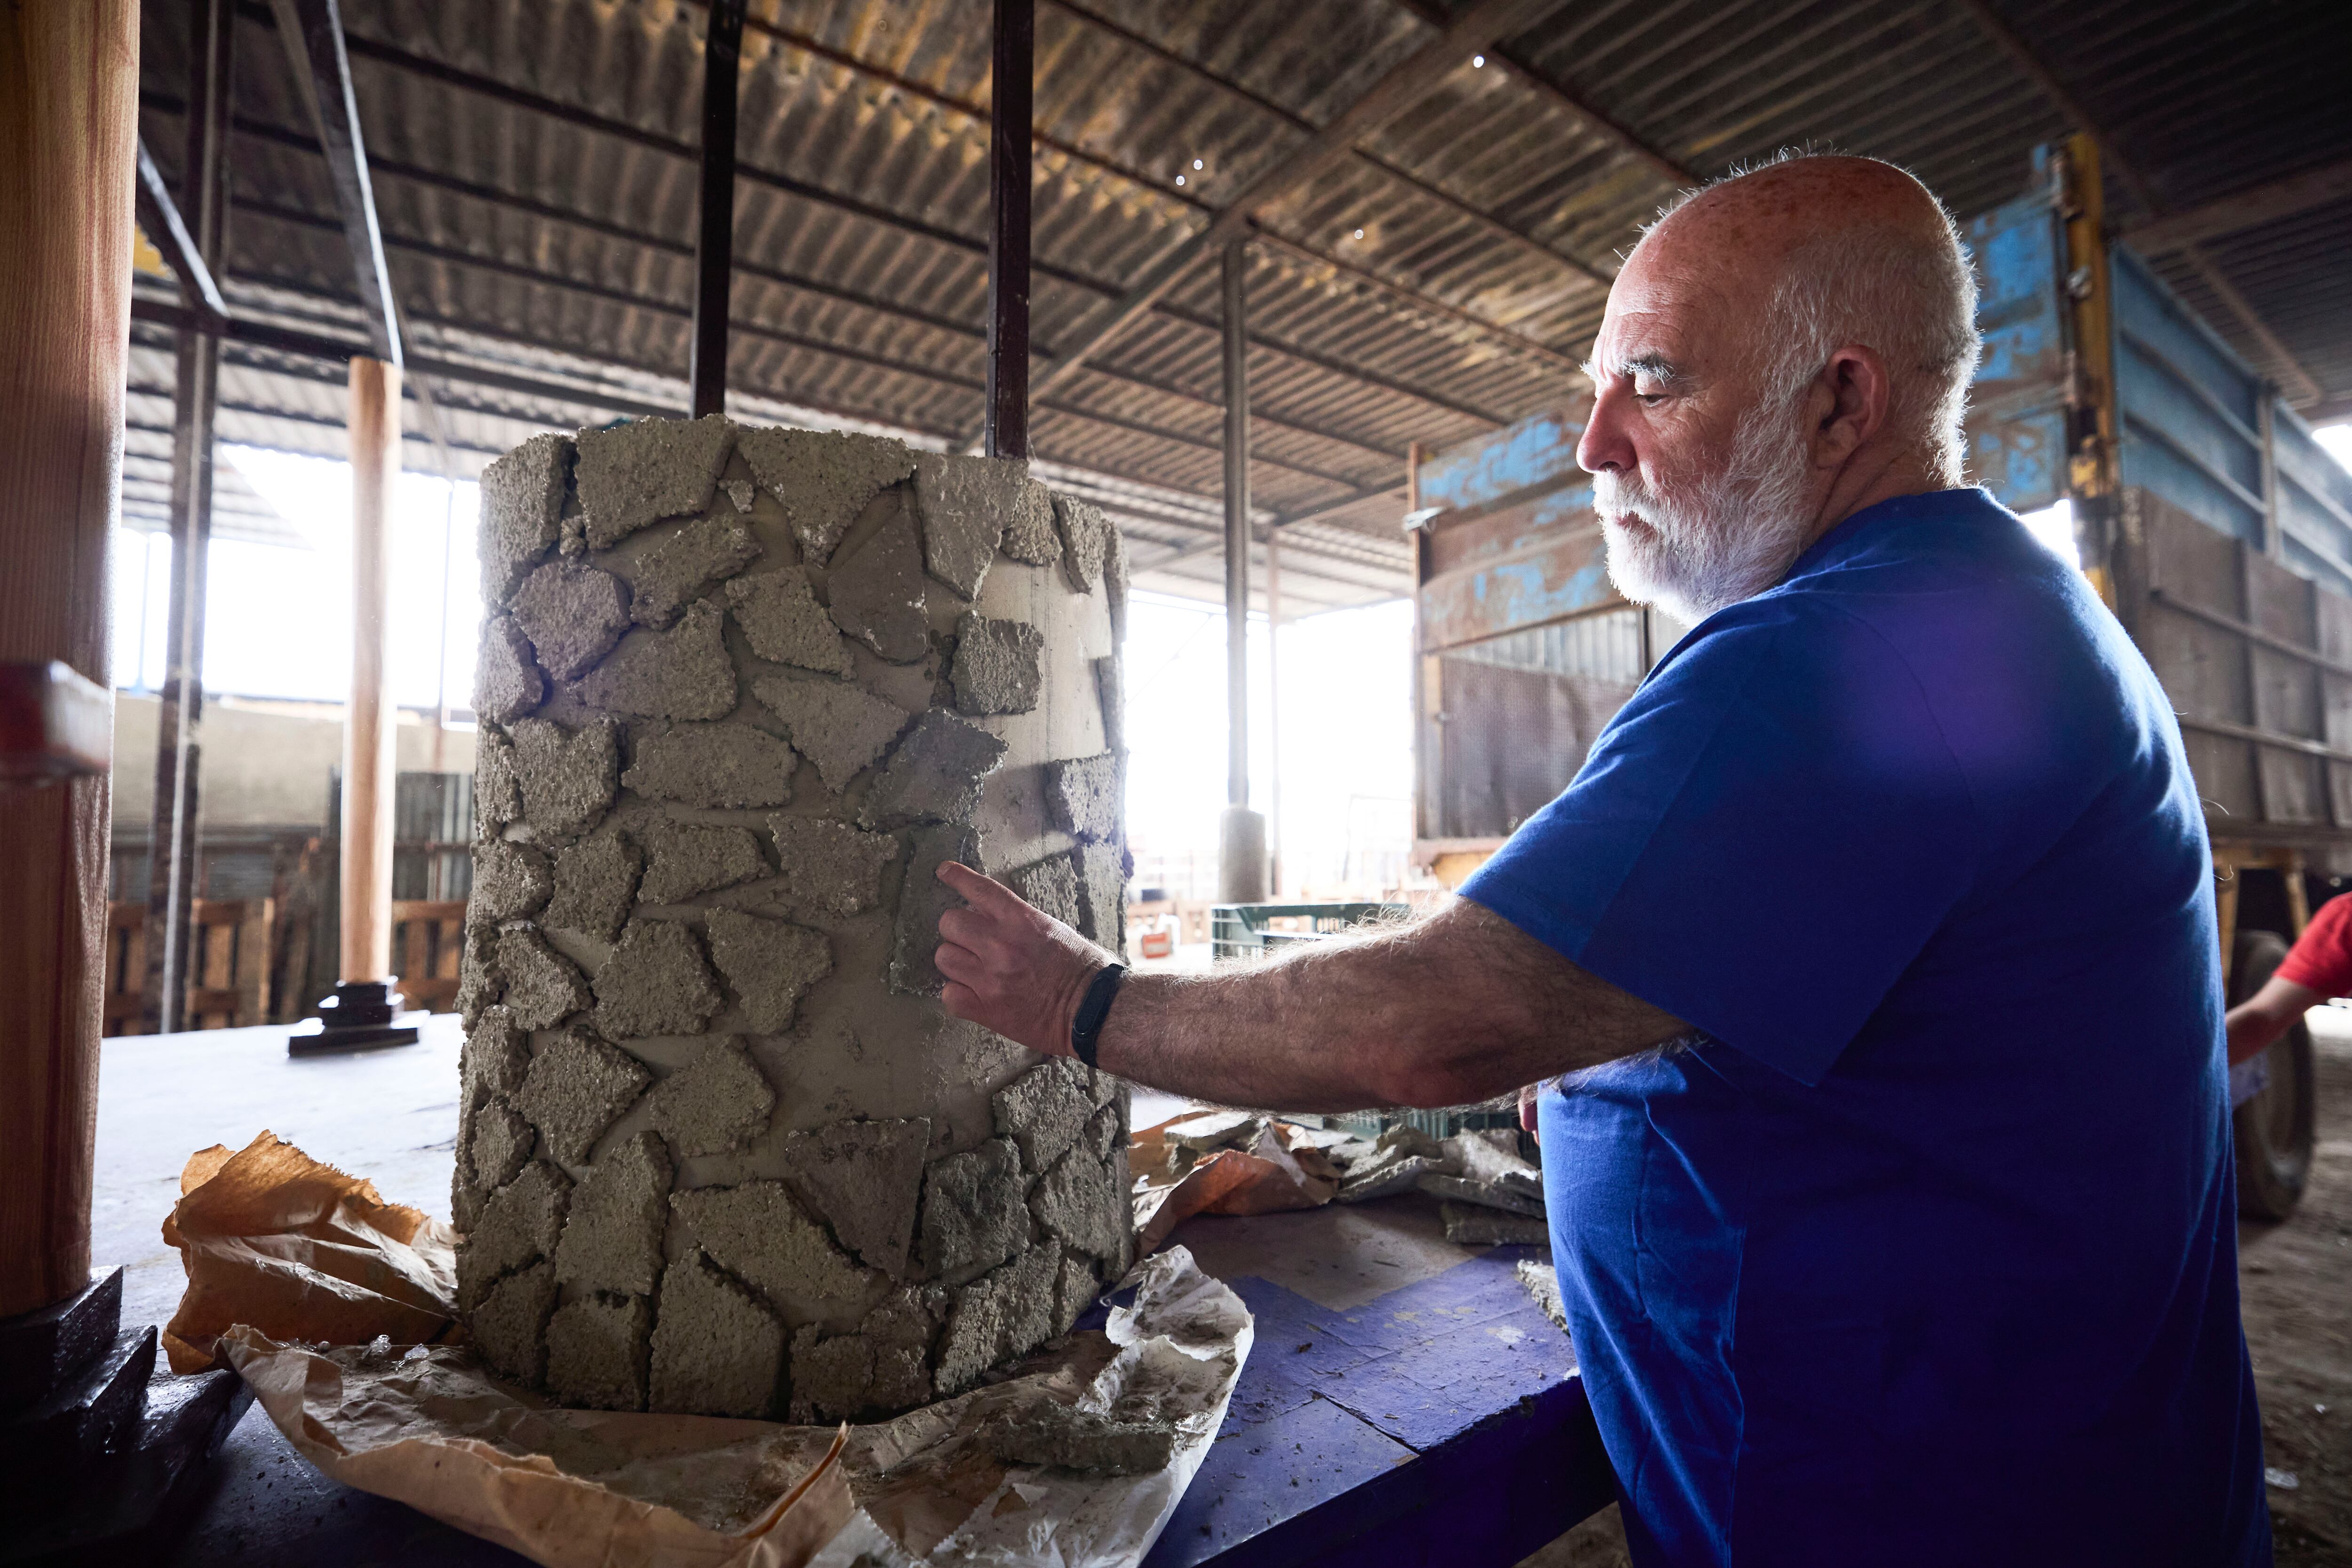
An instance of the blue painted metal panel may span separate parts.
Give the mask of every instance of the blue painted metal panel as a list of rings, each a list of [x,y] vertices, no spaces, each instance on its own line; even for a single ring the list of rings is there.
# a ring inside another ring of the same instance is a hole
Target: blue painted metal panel
[[[1967,226],[1965,237],[1980,278],[1978,325],[1985,344],[1973,385],[1967,427],[1967,473],[2011,509],[2022,512],[2050,505],[2066,493],[2066,327],[2061,301],[2059,232],[2047,194],[2038,190],[1979,216]]]
[[[2210,394],[2249,435],[2257,426],[2260,378],[2127,247],[2110,247],[2110,266],[2116,320],[2119,330],[2140,337],[2191,381]]]
[[[1533,416],[1496,433],[1457,445],[1423,461],[1418,472],[1421,506],[1454,510],[1483,506],[1512,495],[1576,479],[1581,472],[1575,460],[1575,449],[1583,429],[1590,400],[1580,399],[1569,407]]]
[[[1603,544],[1597,526],[1562,533],[1553,542],[1525,552],[1432,580],[1421,591],[1422,650],[1433,652],[1622,603],[1607,577]]]

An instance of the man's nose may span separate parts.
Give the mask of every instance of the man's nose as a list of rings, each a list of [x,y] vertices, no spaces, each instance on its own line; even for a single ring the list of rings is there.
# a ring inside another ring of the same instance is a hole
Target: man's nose
[[[1625,399],[1620,388],[1606,386],[1599,390],[1577,447],[1577,460],[1582,468],[1591,473],[1631,470],[1637,463],[1625,420]]]

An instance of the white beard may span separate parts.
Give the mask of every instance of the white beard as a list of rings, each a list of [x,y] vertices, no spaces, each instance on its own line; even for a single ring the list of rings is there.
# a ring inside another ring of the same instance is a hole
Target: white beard
[[[1778,583],[1805,549],[1814,517],[1806,497],[1809,477],[1801,423],[1784,405],[1779,410],[1759,405],[1741,419],[1730,458],[1721,468],[1668,494],[1647,486],[1634,474],[1605,471],[1594,475],[1595,508],[1602,521],[1609,576],[1620,594],[1631,603],[1655,606],[1688,626]],[[1627,526],[1629,517],[1646,526]]]

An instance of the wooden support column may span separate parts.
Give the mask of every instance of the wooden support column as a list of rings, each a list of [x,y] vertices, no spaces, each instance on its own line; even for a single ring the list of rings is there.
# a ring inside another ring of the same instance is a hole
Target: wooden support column
[[[1032,117],[1034,92],[1034,0],[994,0],[990,120],[991,205],[984,452],[991,457],[1024,458],[1029,456],[1029,378],[1031,276]]]
[[[1268,616],[1269,737],[1268,895],[1279,900],[1284,895],[1282,759],[1283,755],[1282,698],[1280,682],[1279,634],[1283,620],[1281,591],[1279,528],[1269,526],[1265,544],[1265,599]]]
[[[690,371],[693,417],[725,412],[736,161],[738,88],[745,0],[712,0],[707,15],[701,132],[699,197]]]
[[[201,729],[204,703],[203,658],[215,462],[215,419],[221,340],[200,311],[176,339],[173,443],[170,504],[172,549],[164,678],[160,696],[147,885],[145,1025],[150,1032],[176,1032],[184,1027],[201,817]],[[231,0],[196,0],[192,7],[191,92],[183,163],[183,216],[196,262],[218,279],[228,205],[225,172],[233,84],[235,9]]]
[[[101,688],[109,687],[110,542],[119,517],[131,271],[140,26],[131,0],[84,0],[84,4],[0,5],[0,663],[63,662]],[[102,770],[39,786],[10,788],[0,801],[0,1319],[48,1306],[89,1285],[89,1216],[107,910],[110,783]]]
[[[1247,625],[1251,539],[1245,277],[1247,257],[1246,239],[1237,237],[1225,243],[1222,254],[1223,309],[1224,589],[1227,630],[1228,745],[1228,802],[1220,820],[1219,900],[1227,903],[1262,901],[1266,896],[1266,819],[1249,808]]]
[[[342,772],[340,980],[344,986],[388,980],[395,762],[394,721],[386,660],[390,564],[389,525],[400,461],[400,370],[379,360],[360,356],[351,361],[349,432],[354,500],[352,550],[353,637],[352,692],[347,715]]]

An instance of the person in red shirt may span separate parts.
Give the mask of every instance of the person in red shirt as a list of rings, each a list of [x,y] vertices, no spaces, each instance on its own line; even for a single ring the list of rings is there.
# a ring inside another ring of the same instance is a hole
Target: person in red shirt
[[[2242,1103],[2265,1086],[2262,1055],[2309,1009],[2331,998],[2352,995],[2352,893],[2328,900],[2315,914],[2274,973],[2253,996],[2229,1010],[2225,1022],[2233,1104]]]

